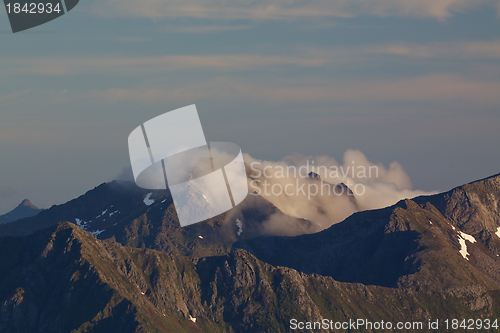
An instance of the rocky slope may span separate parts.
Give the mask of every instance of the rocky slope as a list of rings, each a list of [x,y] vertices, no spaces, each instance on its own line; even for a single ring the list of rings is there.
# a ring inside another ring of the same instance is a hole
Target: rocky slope
[[[356,213],[342,222],[320,233],[290,238],[284,237],[260,237],[237,243],[235,247],[244,248],[268,263],[293,268],[306,273],[314,273],[330,276],[340,281],[396,287],[432,288],[436,290],[459,284],[488,284],[497,289],[500,284],[500,260],[499,256],[500,234],[493,233],[500,228],[498,209],[500,198],[500,176],[493,177],[459,187],[449,192],[428,197],[420,197],[413,200],[406,199],[393,206],[383,209]]]
[[[288,332],[291,319],[314,321],[328,320],[339,321],[361,318],[373,321],[382,320],[402,321],[412,320],[426,323],[430,318],[457,317],[468,315],[484,318],[500,315],[498,295],[482,285],[466,288],[459,284],[449,290],[431,294],[423,291],[339,282],[330,277],[302,273],[290,268],[272,266],[259,260],[246,251],[238,249],[225,256],[209,257],[197,260],[154,250],[125,247],[111,240],[101,241],[73,224],[63,223],[28,236],[0,238],[0,258],[3,269],[0,274],[0,332],[257,332]]]
[[[500,317],[500,245],[498,216],[500,180],[498,175],[438,195],[404,200],[391,207],[358,213],[322,232],[295,237],[260,236],[262,223],[271,215],[281,213],[273,205],[259,197],[252,197],[238,216],[221,215],[206,222],[180,229],[169,193],[144,191],[134,187],[124,190],[121,183],[104,184],[67,204],[51,208],[34,217],[1,226],[0,233],[17,235],[48,227],[29,235],[0,237],[0,332],[290,332],[290,320],[309,321],[331,320],[340,322],[364,318],[371,321],[417,321],[427,325],[428,320],[452,318],[496,319]],[[314,228],[309,222],[295,219],[289,227]],[[352,331],[371,331],[361,328]]]

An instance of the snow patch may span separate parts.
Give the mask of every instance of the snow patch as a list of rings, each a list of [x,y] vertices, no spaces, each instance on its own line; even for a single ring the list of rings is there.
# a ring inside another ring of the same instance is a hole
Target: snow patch
[[[83,229],[83,230],[87,230],[87,224],[88,222],[81,220],[77,218],[75,218],[76,225]]]
[[[238,237],[239,236],[242,234],[243,230],[243,225],[242,220],[241,222],[238,218],[235,222],[239,229],[237,233]]]
[[[455,230],[457,229],[452,225],[451,226],[453,230]]]
[[[98,235],[105,231],[106,230],[95,230],[97,231],[92,231],[91,233],[97,236]]]
[[[196,318],[195,318],[190,315],[189,316],[189,320],[193,322],[194,323],[196,323]]]
[[[199,235],[201,236],[197,236],[201,239],[203,239],[203,236]]]
[[[109,217],[113,216],[115,214],[119,213],[119,210],[115,210],[117,211],[111,212],[109,213]]]
[[[476,241],[474,237],[463,232],[459,231],[459,234],[458,239],[461,247],[460,252],[461,255],[467,260],[469,260],[468,256],[470,255],[467,250],[466,240],[472,243],[475,243]]]
[[[460,236],[466,240],[467,240],[472,243],[475,243],[476,241],[474,237],[465,233],[464,233],[460,231]]]
[[[101,214],[101,215],[105,215],[108,210],[107,208],[106,210],[104,210]]]
[[[495,235],[498,235],[496,236],[500,237],[500,227],[498,227],[496,232]]]
[[[144,201],[144,204],[148,206],[152,205],[155,201],[156,200],[150,199],[150,198],[153,193],[151,192],[149,193],[148,193],[146,197],[145,197],[143,201]]]
[[[167,199],[163,199],[165,200],[161,201],[161,203],[165,203]]]

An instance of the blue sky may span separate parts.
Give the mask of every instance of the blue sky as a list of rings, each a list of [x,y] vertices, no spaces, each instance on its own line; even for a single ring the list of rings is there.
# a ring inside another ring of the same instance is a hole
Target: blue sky
[[[500,36],[499,1],[456,0],[410,1],[405,0],[253,1],[197,0],[193,1],[129,0],[83,1],[64,17],[24,32],[12,34],[5,11],[0,11],[0,214],[10,210],[25,197],[42,207],[65,202],[104,182],[115,178],[128,163],[127,136],[137,125],[164,112],[196,103],[208,141],[232,141],[255,158],[275,160],[294,153],[331,156],[339,160],[347,149],[359,149],[371,160],[389,165],[392,161],[401,162],[418,190],[442,190],[500,172]]]

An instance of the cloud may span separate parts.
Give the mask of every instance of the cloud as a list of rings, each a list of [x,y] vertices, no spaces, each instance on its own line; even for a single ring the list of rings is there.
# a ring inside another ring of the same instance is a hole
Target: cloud
[[[259,196],[270,202],[280,210],[268,216],[266,220],[259,224],[260,231],[268,234],[289,236],[320,231],[342,221],[355,212],[389,206],[403,199],[435,193],[415,190],[409,176],[400,163],[394,161],[387,167],[382,164],[371,161],[359,150],[346,150],[341,163],[326,155],[308,156],[298,154],[287,156],[279,161],[266,161],[256,159],[245,153],[244,158],[247,167],[250,195],[227,215],[226,220],[233,221],[237,218],[244,219],[242,212],[249,209],[269,211]],[[133,181],[131,168],[126,166],[116,179]],[[318,173],[320,180],[308,176],[309,172]],[[300,219],[308,220],[313,224],[301,223]],[[345,185],[335,187],[336,183]]]
[[[133,174],[133,172],[131,166],[127,166],[122,169],[122,171],[118,174],[119,175],[110,180],[127,181],[135,181]]]
[[[111,72],[115,74],[139,74],[169,72],[192,70],[207,70],[219,73],[223,71],[234,73],[259,70],[276,70],[276,68],[325,68],[361,66],[367,63],[376,63],[387,59],[387,55],[405,58],[436,59],[445,62],[462,60],[474,60],[481,62],[500,59],[500,39],[490,41],[469,41],[448,43],[426,44],[394,44],[373,46],[369,45],[352,46],[348,47],[322,48],[296,47],[291,49],[283,50],[277,54],[260,54],[256,53],[238,54],[208,54],[194,55],[190,54],[168,55],[149,57],[104,56],[98,57],[58,57],[42,58],[44,57],[7,59],[2,60],[8,73],[15,75],[23,74],[54,75],[70,75],[96,73],[101,74]],[[148,39],[133,37],[118,37],[116,41],[133,43],[138,42],[148,42]],[[206,29],[203,27],[188,27],[187,30]],[[10,98],[6,96],[1,98]]]
[[[312,222],[318,227],[318,231],[329,227],[333,224],[340,222],[352,214],[358,211],[381,208],[394,204],[398,201],[404,199],[433,193],[413,190],[411,180],[401,164],[395,161],[386,167],[381,163],[375,163],[371,161],[359,150],[349,150],[344,153],[342,164],[327,156],[310,156],[296,155],[288,156],[277,162],[258,160],[245,153],[245,161],[249,167],[250,191],[254,191],[272,203],[286,214],[292,217],[305,219]],[[279,214],[275,214],[263,223],[265,229],[274,234],[283,234],[290,235],[291,230],[283,230],[290,227],[289,221],[283,221]],[[347,188],[341,186],[333,188],[327,184],[346,184],[355,196],[349,194]],[[314,179],[307,176],[311,171],[320,175],[321,179]],[[239,209],[245,209],[244,205]]]
[[[198,34],[203,33],[216,33],[226,31],[234,31],[247,30],[253,27],[250,25],[192,25],[190,26],[169,26],[168,29],[169,32],[186,33]]]
[[[138,17],[145,17],[153,19],[179,17],[202,18],[221,20],[247,19],[256,20],[283,20],[306,19],[328,17],[351,17],[365,15],[371,15],[383,17],[391,16],[432,18],[443,20],[455,13],[471,8],[487,5],[494,6],[497,2],[493,0],[421,0],[417,1],[399,0],[329,0],[299,1],[277,0],[272,2],[261,0],[250,1],[236,0],[195,0],[187,2],[180,0],[167,1],[163,0],[144,0],[139,2],[132,0],[106,0],[93,3],[92,9],[95,14],[105,16]]]
[[[357,79],[327,80],[319,79],[291,82],[275,80],[268,80],[260,85],[242,80],[221,77],[173,89],[160,88],[146,89],[124,89],[116,88],[104,90],[93,90],[88,93],[88,97],[113,103],[121,101],[150,102],[164,102],[168,101],[187,102],[213,96],[228,100],[242,98],[255,101],[263,101],[275,103],[292,102],[343,102],[352,103],[417,102],[428,102],[443,103],[451,101],[476,105],[488,106],[500,104],[500,83],[496,80],[482,80],[466,78],[455,74],[433,74],[409,78],[381,79]]]
[[[449,43],[442,43],[429,45],[413,44],[395,44],[367,48],[366,53],[402,56],[417,58],[438,58],[438,57],[446,59],[500,59],[500,40],[494,40],[492,41],[472,41]]]
[[[284,65],[298,67],[319,67],[326,63],[326,59],[312,59],[305,56],[301,57],[272,55],[268,56],[247,54],[249,55],[172,55],[156,57],[120,57],[82,58],[43,58],[13,59],[9,60],[11,71],[15,70],[17,74],[67,75],[97,72],[101,73],[111,71],[143,74],[147,72],[154,73],[168,71],[202,69],[240,71]]]
[[[498,94],[500,90],[500,81],[482,81],[467,79],[455,74],[431,74],[412,78],[380,79],[375,80],[367,79],[348,79],[338,82],[303,86],[303,87],[292,86],[270,89],[255,87],[247,87],[246,90],[257,95],[260,99],[294,101],[315,101],[319,100],[347,102],[368,102],[366,103],[397,101],[416,102],[425,102],[432,101],[439,102],[456,100],[473,102],[479,104],[500,104],[500,98]]]

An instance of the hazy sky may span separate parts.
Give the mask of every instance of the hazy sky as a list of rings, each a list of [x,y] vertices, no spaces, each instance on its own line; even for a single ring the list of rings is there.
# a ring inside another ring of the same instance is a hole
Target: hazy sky
[[[371,160],[388,165],[394,161],[401,162],[417,190],[443,190],[500,172],[500,2],[475,0],[387,0],[251,1],[196,0],[192,1],[132,0],[81,0],[79,5],[63,17],[25,32],[12,34],[5,11],[0,9],[0,215],[10,210],[26,197],[41,207],[63,203],[106,181],[113,179],[129,164],[127,136],[136,126],[157,115],[193,103],[197,105],[207,140],[235,142],[247,153],[258,159],[278,160],[293,153],[330,156],[339,160],[347,149],[359,149]]]

